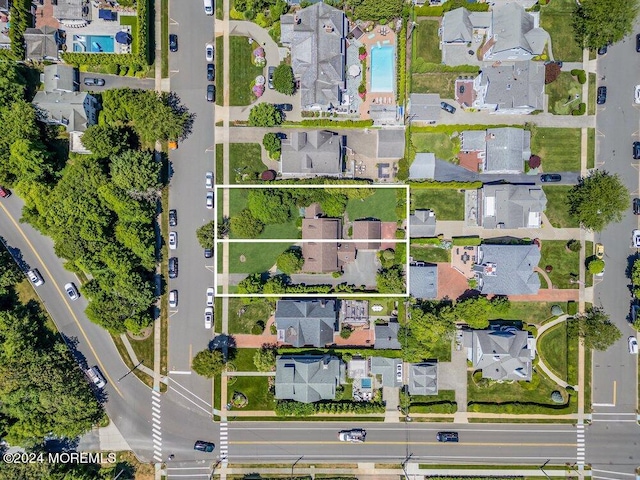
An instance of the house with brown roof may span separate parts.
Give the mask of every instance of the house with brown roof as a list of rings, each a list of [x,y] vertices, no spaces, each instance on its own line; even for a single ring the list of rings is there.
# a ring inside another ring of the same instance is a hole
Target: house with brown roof
[[[352,238],[355,240],[363,240],[355,243],[356,249],[367,250],[376,250],[380,249],[381,229],[381,222],[378,220],[358,220],[353,222]]]
[[[313,241],[316,240],[338,240],[342,238],[342,220],[338,218],[330,218],[322,216],[322,211],[318,204],[313,204],[306,208],[302,224],[302,238],[304,242],[302,246],[302,250],[304,261],[302,271],[308,273],[329,273],[339,270],[338,247],[338,242],[333,242]],[[352,256],[355,257],[355,251]]]

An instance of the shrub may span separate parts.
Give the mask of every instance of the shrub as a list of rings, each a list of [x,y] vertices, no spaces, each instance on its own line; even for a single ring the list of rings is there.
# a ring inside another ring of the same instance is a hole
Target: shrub
[[[284,63],[282,63],[276,67],[274,71],[273,78],[274,89],[279,92],[288,95],[293,95],[295,86],[294,83],[294,77],[292,67]]]
[[[406,34],[407,24],[406,20],[403,20],[402,27],[398,37],[398,51],[397,74],[398,82],[397,99],[399,103],[404,105],[407,79],[406,66],[407,32]]]
[[[344,339],[348,339],[351,335],[353,331],[351,327],[347,325],[344,325],[341,330],[340,333],[340,337]]]
[[[587,269],[589,273],[593,275],[601,273],[605,268],[605,262],[602,260],[594,257],[588,261]]]
[[[575,69],[571,70],[571,75],[575,76],[580,84],[584,84],[587,80],[587,77],[585,71],[580,69]]]
[[[563,404],[564,403],[564,399],[560,391],[553,391],[551,394],[551,400],[555,403],[559,404]]]
[[[541,164],[541,158],[537,155],[531,155],[528,161],[528,164],[529,168],[534,169],[539,168]]]
[[[316,126],[323,127],[346,128],[360,128],[369,127],[373,125],[373,120],[341,120],[323,119],[318,120],[303,120],[299,123],[303,126]]]
[[[572,111],[571,114],[575,116],[577,116],[584,115],[586,111],[586,104],[584,103],[580,103],[578,106],[578,108]]]
[[[411,189],[419,189],[423,188],[436,189],[477,189],[482,187],[482,182],[478,181],[446,181],[442,182],[431,180],[425,180],[423,181],[412,181],[406,182],[411,185]]]
[[[578,304],[574,301],[568,301],[567,304],[567,314],[571,316],[576,315],[578,311]]]
[[[568,249],[573,252],[579,252],[581,248],[581,244],[579,240],[575,239],[572,239],[568,241],[566,245],[567,249]]]

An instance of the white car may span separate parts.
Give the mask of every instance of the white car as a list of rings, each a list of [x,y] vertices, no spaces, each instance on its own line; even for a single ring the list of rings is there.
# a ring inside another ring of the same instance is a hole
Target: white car
[[[629,353],[632,354],[638,354],[638,344],[637,340],[635,336],[630,336],[628,339],[628,345]]]
[[[213,187],[213,172],[209,171],[205,173],[205,185],[207,189],[212,189]]]
[[[640,230],[637,229],[632,231],[632,243],[631,248],[640,248]]]
[[[169,307],[172,308],[177,308],[178,304],[178,291],[176,290],[171,290],[169,293]]]
[[[214,48],[212,44],[211,43],[207,43],[209,44],[206,44],[206,58],[207,62],[212,62],[214,59]]]
[[[177,236],[177,232],[173,231],[172,230],[169,234],[169,248],[174,251],[177,247],[178,238]]]
[[[70,299],[73,300],[77,300],[80,296],[78,291],[76,287],[73,283],[68,283],[64,285],[64,287],[65,291]]]
[[[635,95],[634,93],[635,102],[636,104],[640,104],[640,85],[636,85],[635,88]]]
[[[212,192],[207,192],[206,197],[206,205],[207,209],[212,209],[214,205],[214,193]]]
[[[90,380],[96,385],[97,388],[101,389],[106,385],[106,381],[97,366],[94,366],[85,371]]]
[[[339,431],[338,437],[339,441],[343,442],[360,443],[364,443],[366,439],[366,430],[362,429],[353,429],[349,430]]]
[[[400,383],[402,383],[403,379],[403,366],[401,363],[396,365],[396,381]]]
[[[207,307],[206,309],[205,307],[204,318],[204,324],[206,329],[211,329],[213,324],[213,308],[211,307]]]
[[[214,303],[214,291],[213,287],[209,287],[206,291],[206,301],[207,307],[213,307]]]
[[[33,269],[26,272],[29,279],[33,284],[35,287],[43,285],[44,281],[41,275],[37,269]]]

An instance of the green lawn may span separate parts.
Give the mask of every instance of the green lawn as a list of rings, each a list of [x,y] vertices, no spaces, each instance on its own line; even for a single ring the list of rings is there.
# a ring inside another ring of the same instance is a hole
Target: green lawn
[[[296,239],[301,237],[301,233],[296,224],[296,220],[300,212],[295,208],[291,208],[291,219],[288,223],[267,225],[258,238],[263,239]],[[229,189],[230,193],[230,202],[229,213],[231,218],[237,214],[247,206],[247,199],[250,189],[237,188]],[[237,238],[231,233],[230,238]],[[284,244],[279,244],[283,246]]]
[[[241,298],[229,298],[229,333],[234,334],[250,334],[255,332],[254,328],[257,322],[263,322],[263,329],[271,313],[273,308],[268,299],[258,299],[248,304],[243,303]]]
[[[131,54],[138,54],[138,32],[137,15],[119,15],[120,25],[127,25],[131,27],[131,35],[132,39],[131,44]],[[162,28],[162,34],[163,66],[164,68],[164,59],[167,55],[169,46],[168,41],[168,12],[167,15],[167,28]],[[164,0],[162,1],[163,13],[164,16],[164,7],[166,3],[168,10],[168,2]],[[168,74],[168,65],[167,67],[167,76]],[[163,70],[163,77],[165,75]]]
[[[255,143],[229,143],[229,161],[230,183],[235,184],[248,183],[255,184],[260,177],[260,174],[267,168],[261,160],[262,148],[261,144]]]
[[[440,39],[438,35],[439,23],[437,20],[425,20],[418,23],[418,25],[413,31],[413,45],[412,50],[413,54],[412,65],[413,69],[422,61],[430,63],[441,63],[442,59],[442,55],[439,46]]]
[[[579,252],[571,252],[566,249],[566,241],[562,240],[542,240],[541,257],[539,264],[540,268],[545,269],[548,265],[554,268],[548,274],[554,288],[567,289],[576,289],[580,287],[577,283],[573,284],[569,282],[572,274],[579,275]]]
[[[457,156],[460,150],[460,142],[459,137],[452,138],[450,134],[445,132],[429,132],[427,133],[415,133],[411,135],[411,141],[417,152],[432,152],[439,159],[451,162],[457,164],[459,163]]]
[[[596,111],[596,94],[597,90],[596,85],[596,73],[589,73],[588,76],[588,109],[587,111],[588,115],[595,115]]]
[[[252,377],[240,376],[236,378],[235,383],[228,388],[228,403],[233,397],[234,392],[241,392],[248,398],[248,405],[242,409],[251,411],[264,410],[274,410],[276,403],[274,397],[269,391],[268,377]]]
[[[550,113],[558,115],[569,115],[573,110],[577,109],[581,102],[582,90],[582,85],[572,76],[570,72],[561,72],[556,80],[545,87],[545,91],[549,96],[548,104]]]
[[[594,242],[589,241],[585,241],[585,257],[588,258],[593,255],[595,254],[594,246]],[[593,286],[593,275],[588,275],[590,274],[586,273],[585,278],[585,287],[589,287]]]
[[[542,337],[538,340],[538,350],[546,365],[559,377],[572,385],[578,384],[578,342],[577,338],[570,338],[568,335],[567,323],[563,322],[544,333]]]
[[[411,75],[411,93],[432,93],[439,94],[445,98],[453,98],[455,91],[455,81],[462,74],[458,72],[435,72],[431,73],[415,73]]]
[[[349,200],[347,206],[346,210],[350,221],[362,218],[366,218],[373,217],[385,222],[398,221],[395,210],[397,204],[396,189],[384,188],[386,189],[375,189],[374,194],[364,200],[354,199]]]
[[[255,354],[258,349],[254,348],[238,348],[234,357],[231,362],[235,367],[236,371],[243,372],[253,372],[257,371],[253,359]],[[240,300],[238,299],[229,299],[232,300]]]
[[[435,263],[439,263],[450,262],[450,250],[428,245],[412,245],[410,249],[410,254],[414,261],[421,261]]]
[[[215,163],[215,178],[216,184],[224,184],[223,172],[224,162],[223,144],[216,144]],[[219,209],[220,211],[223,209]],[[218,199],[215,200],[218,201]]]
[[[546,30],[550,35],[554,59],[566,62],[582,61],[582,51],[575,40],[573,29],[571,23],[574,9],[576,4],[574,0],[553,0],[545,6],[541,6],[540,13],[540,26]]]
[[[509,320],[521,320],[528,324],[535,324],[539,325],[549,318],[556,318],[551,315],[551,307],[558,302],[517,302],[511,301],[509,310],[506,313],[498,315],[490,315],[490,320],[498,319]],[[563,310],[566,310],[566,306],[562,305]]]
[[[420,396],[416,395],[412,395],[410,398],[410,413],[455,413],[457,406],[455,400],[455,390],[439,390],[437,395]]]
[[[291,246],[286,243],[229,243],[229,273],[262,273],[270,269],[275,263],[278,256]],[[240,261],[242,256],[245,261]]]
[[[567,195],[572,187],[570,186],[544,186],[543,189],[547,198],[547,206],[545,212],[546,215],[552,225],[557,228],[577,228],[579,225],[575,218],[569,214],[569,210],[566,201]]]
[[[223,36],[218,36],[215,40],[215,49],[216,53],[215,60],[215,67],[216,101],[216,105],[220,106],[224,105],[224,66],[223,59],[224,61],[223,48]]]
[[[595,128],[588,128],[587,133],[588,131],[587,158],[587,169],[591,169],[595,167]]]
[[[581,163],[581,129],[577,128],[532,128],[531,149],[533,154],[540,156],[542,171],[547,172],[580,171]]]
[[[255,80],[256,76],[264,74],[264,69],[253,64],[253,50],[259,46],[254,42],[250,44],[247,37],[241,36],[229,36],[230,46],[230,106],[239,106],[250,105],[256,98],[252,91],[252,85]],[[221,51],[215,53],[219,56],[223,55]],[[216,71],[216,75],[220,74]]]
[[[432,209],[436,214],[437,220],[464,220],[464,192],[453,189],[414,189],[411,194],[411,209]]]

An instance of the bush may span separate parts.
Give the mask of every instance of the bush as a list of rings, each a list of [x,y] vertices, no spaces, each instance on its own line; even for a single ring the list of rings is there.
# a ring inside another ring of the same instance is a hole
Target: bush
[[[406,54],[407,44],[406,35],[407,24],[406,20],[403,20],[402,27],[398,37],[398,53],[397,72],[398,84],[397,99],[400,104],[404,105],[405,102],[407,77],[406,68]]]
[[[588,261],[587,269],[589,274],[595,275],[603,272],[605,268],[605,262],[602,260],[594,257]]]
[[[564,399],[561,393],[561,392],[556,390],[551,393],[551,400],[555,403],[559,404],[563,404],[564,403]]]
[[[586,104],[584,103],[580,103],[577,109],[573,110],[571,113],[571,115],[576,116],[584,115],[586,111]]]
[[[459,73],[466,73],[474,76],[479,73],[479,67],[468,65],[450,66],[437,63],[430,63],[421,58],[417,58],[414,62],[411,67],[414,73],[438,73],[442,72]]]
[[[340,337],[344,339],[348,339],[351,335],[353,331],[351,327],[347,325],[344,325],[341,330],[340,333]]]
[[[322,119],[317,120],[303,120],[299,123],[303,126],[316,126],[323,127],[346,128],[360,128],[369,127],[373,125],[373,120],[342,120]],[[290,122],[286,122],[289,123],[294,124],[296,123]]]
[[[539,168],[541,164],[541,158],[537,155],[531,155],[528,161],[528,164],[529,168],[534,169]]]
[[[581,244],[579,240],[575,239],[572,239],[568,241],[566,245],[567,249],[568,249],[573,252],[579,252],[581,249]]]
[[[282,63],[275,68],[273,76],[273,81],[274,89],[279,92],[288,95],[293,95],[294,91],[294,77],[292,67],[284,63]]]
[[[578,311],[578,304],[574,301],[568,301],[567,304],[567,314],[571,316],[576,315]]]
[[[561,72],[561,68],[558,64],[554,62],[555,63],[550,63],[545,66],[545,84],[549,84],[553,82],[557,79]]]
[[[571,75],[575,76],[580,84],[582,84],[586,83],[587,79],[586,73],[584,70],[578,69],[574,69],[572,70],[571,71]]]

